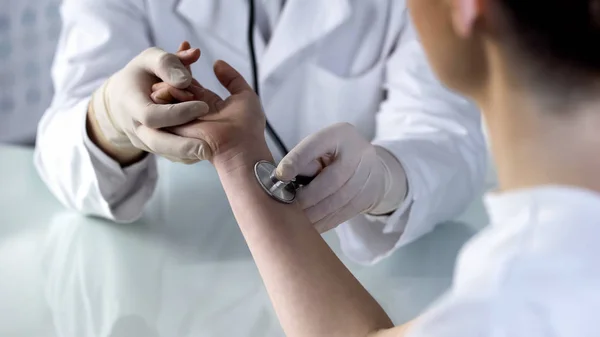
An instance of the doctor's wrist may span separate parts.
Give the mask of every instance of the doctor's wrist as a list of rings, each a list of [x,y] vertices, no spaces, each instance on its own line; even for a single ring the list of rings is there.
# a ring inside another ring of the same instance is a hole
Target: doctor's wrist
[[[101,128],[98,122],[95,109],[93,105],[94,101],[92,100],[88,106],[88,110],[86,116],[86,131],[90,140],[103,152],[122,166],[128,166],[140,161],[147,155],[147,153],[132,146],[130,147],[117,146],[106,137]]]
[[[401,163],[394,155],[384,148],[379,146],[375,146],[376,152],[385,172],[384,177],[385,183],[379,201],[365,213],[375,216],[380,216],[389,215],[397,210],[405,200],[408,189],[408,184],[406,175]]]

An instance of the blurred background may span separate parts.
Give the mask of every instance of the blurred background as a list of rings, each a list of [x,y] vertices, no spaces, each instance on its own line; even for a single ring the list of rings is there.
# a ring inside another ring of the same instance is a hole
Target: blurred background
[[[33,145],[38,121],[51,101],[53,92],[50,71],[54,54],[58,41],[61,25],[59,10],[61,0],[0,0],[0,143],[7,143],[25,145]]]
[[[51,68],[61,29],[60,6],[62,0],[0,0],[0,143],[33,146],[35,142],[37,124],[45,110],[51,103],[53,92],[51,73]],[[497,182],[493,165],[490,166],[486,180],[486,188],[493,188]]]

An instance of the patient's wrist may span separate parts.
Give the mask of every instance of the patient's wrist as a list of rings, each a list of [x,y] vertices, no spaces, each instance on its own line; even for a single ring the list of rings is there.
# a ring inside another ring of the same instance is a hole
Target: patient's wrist
[[[244,172],[252,170],[256,162],[263,160],[273,162],[273,157],[264,139],[263,140],[247,144],[242,148],[236,149],[232,149],[226,152],[215,155],[211,161],[220,175],[225,175],[234,174],[242,171]]]

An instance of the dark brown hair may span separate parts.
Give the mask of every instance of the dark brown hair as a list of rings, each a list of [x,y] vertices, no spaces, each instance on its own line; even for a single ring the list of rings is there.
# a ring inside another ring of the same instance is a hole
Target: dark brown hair
[[[581,82],[597,81],[600,76],[600,0],[497,0],[506,28],[510,30],[511,41],[517,44],[518,50],[528,55],[532,61],[538,65],[538,70],[555,73],[560,72],[565,80],[571,79]]]

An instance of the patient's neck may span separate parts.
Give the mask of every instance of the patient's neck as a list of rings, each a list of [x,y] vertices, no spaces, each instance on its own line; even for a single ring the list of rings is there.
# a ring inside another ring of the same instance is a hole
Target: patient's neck
[[[600,102],[579,103],[582,101],[571,103],[550,103],[547,97],[543,99],[511,83],[499,81],[489,92],[493,92],[482,105],[488,126],[501,189],[508,190],[545,185],[570,185],[600,192]]]

